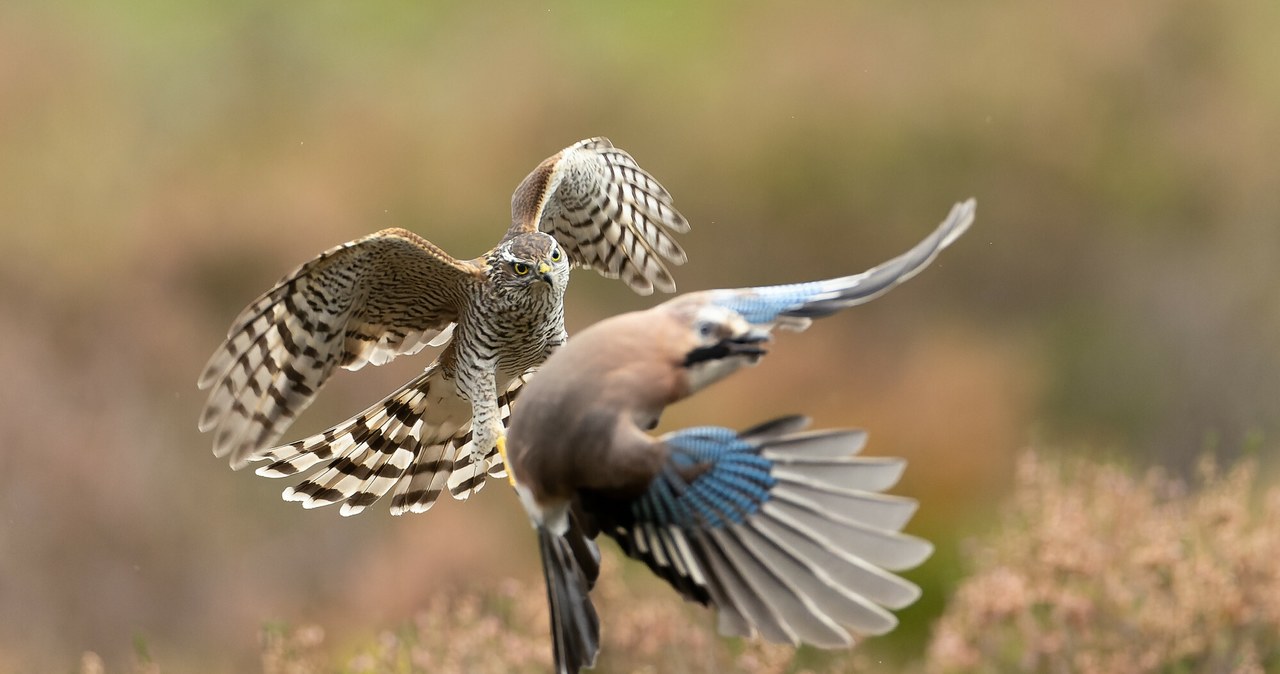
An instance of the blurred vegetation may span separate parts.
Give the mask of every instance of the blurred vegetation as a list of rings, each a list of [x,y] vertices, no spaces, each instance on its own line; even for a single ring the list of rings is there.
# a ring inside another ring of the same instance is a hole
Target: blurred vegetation
[[[833,653],[715,637],[709,613],[675,600],[656,580],[622,582],[621,556],[607,549],[601,582],[594,592],[604,625],[599,672],[740,672],[747,674],[866,672],[920,672],[943,674],[1019,672],[1142,673],[1222,672],[1260,674],[1280,668],[1280,534],[1271,526],[1280,516],[1280,486],[1259,487],[1256,460],[1242,461],[1223,474],[1211,458],[1201,462],[1194,488],[1156,468],[1137,478],[1123,466],[1079,458],[1064,460],[1029,452],[1019,459],[1014,487],[997,530],[967,543],[972,561],[964,565],[967,574],[935,629],[927,650],[902,658],[873,657],[864,648]],[[329,642],[322,626],[270,624],[261,633],[261,670],[266,674],[465,674],[549,671],[551,662],[544,588],[538,583],[505,579],[490,587],[456,587],[433,595],[411,620],[392,630]],[[161,674],[144,647],[135,650],[138,674]],[[101,674],[101,659],[91,652],[83,656],[80,674]]]
[[[1211,460],[1201,464],[1199,491],[1189,492],[1185,484],[1154,470],[1139,479],[1114,466],[1078,461],[1063,466],[1030,453],[1020,461],[1014,498],[998,534],[974,550],[978,569],[959,586],[952,604],[938,624],[930,646],[927,671],[940,673],[1053,672],[1105,673],[1116,672],[1274,672],[1280,668],[1280,535],[1273,526],[1280,516],[1280,485],[1258,492],[1256,462],[1248,461],[1221,475]]]
[[[507,226],[509,191],[539,160],[581,137],[605,134],[664,182],[695,229],[683,239],[692,261],[676,273],[683,290],[788,281],[858,271],[906,249],[963,197],[979,198],[976,228],[923,275],[886,298],[783,341],[763,366],[669,413],[664,423],[747,425],[784,412],[807,411],[820,425],[870,428],[870,451],[911,460],[901,491],[923,501],[911,530],[939,543],[938,555],[912,576],[927,592],[893,636],[868,643],[853,656],[914,660],[971,556],[958,542],[991,527],[1023,446],[1067,447],[1189,476],[1200,453],[1256,446],[1270,475],[1280,414],[1280,203],[1273,148],[1280,147],[1279,4],[1236,1],[857,3],[561,3],[117,2],[10,0],[0,5],[0,242],[10,257],[0,270],[0,652],[0,671],[68,671],[88,651],[112,672],[130,666],[135,638],[167,673],[258,669],[263,622],[320,626],[328,644],[408,621],[440,597],[513,579],[536,588],[538,562],[519,506],[503,488],[402,520],[375,511],[352,520],[279,502],[280,484],[228,471],[193,427],[202,401],[193,381],[236,311],[294,265],[331,245],[388,226],[407,226],[460,256],[483,252]],[[327,427],[381,397],[428,361],[422,356],[337,379],[289,436]],[[568,297],[569,329],[655,302],[588,273],[577,273]],[[617,566],[629,586],[642,576]]]

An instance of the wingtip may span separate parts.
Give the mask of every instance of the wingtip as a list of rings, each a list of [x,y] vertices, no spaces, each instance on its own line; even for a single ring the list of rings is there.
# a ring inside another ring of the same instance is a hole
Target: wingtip
[[[882,636],[892,631],[898,627],[899,621],[897,617],[893,614],[885,611],[882,617],[884,619],[882,624],[862,630],[861,634],[870,637]]]
[[[614,144],[606,137],[602,136],[594,136],[582,139],[564,148],[550,159],[554,159],[562,157],[567,153],[582,150],[597,150],[607,148],[615,148]]]
[[[875,491],[884,492],[897,486],[905,472],[908,462],[904,457],[888,457],[874,456],[872,457],[858,457],[858,460],[866,463],[880,466],[886,469],[882,477],[883,480]]]
[[[677,217],[673,219],[669,226],[675,231],[682,234],[691,231],[691,226],[687,218],[677,213]]]
[[[903,596],[892,601],[887,601],[882,604],[885,608],[892,610],[901,610],[913,604],[923,596],[923,592],[919,585],[908,581],[902,586]]]
[[[215,395],[210,395],[206,401],[199,418],[197,422],[197,428],[201,433],[208,432],[217,428],[225,416],[228,410],[227,404],[225,398]],[[215,451],[215,455],[222,455]]]
[[[655,290],[654,286],[651,284],[645,283],[647,284],[630,284],[631,289],[638,295],[647,297],[654,294]],[[674,292],[674,288],[670,291],[663,291],[666,292]]]
[[[410,514],[419,514],[427,512],[434,505],[434,501],[425,505],[418,503],[414,503],[407,505],[395,505],[391,506],[390,511],[392,515],[397,517]]]
[[[237,457],[233,456],[228,462],[230,467],[233,471],[238,471],[243,469],[249,465],[252,461],[247,457]]]
[[[289,471],[283,471],[279,468],[292,465],[279,460],[273,460],[275,461],[253,469],[253,473],[260,477],[268,477],[273,478],[288,477],[292,474],[297,474],[297,469],[289,469]],[[266,460],[266,457],[261,458]]]
[[[198,390],[207,390],[219,379],[224,370],[221,364],[221,355],[224,348],[220,347],[210,358],[201,372],[197,379],[196,384]]]
[[[850,455],[857,455],[865,448],[868,441],[869,435],[867,431],[863,429],[848,429],[844,432],[848,440]]]
[[[975,220],[976,214],[976,199],[972,197],[954,205],[943,225],[949,229],[948,233],[938,247],[944,248],[949,246],[968,230]]]
[[[904,560],[905,565],[893,570],[899,571],[903,571],[915,568],[927,561],[935,551],[935,547],[933,543],[925,539],[908,534],[903,534],[913,545],[912,556]]]

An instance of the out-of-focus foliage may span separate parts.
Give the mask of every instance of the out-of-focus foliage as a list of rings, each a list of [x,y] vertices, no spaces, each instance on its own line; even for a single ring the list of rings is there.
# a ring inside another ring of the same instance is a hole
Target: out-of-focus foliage
[[[1200,490],[1189,493],[1185,485],[1154,470],[1141,480],[1114,466],[1075,461],[1064,466],[1031,453],[1019,462],[1016,490],[999,532],[975,550],[976,571],[961,584],[937,627],[928,653],[930,673],[1030,672],[1129,673],[1158,672],[1272,672],[1280,666],[1280,533],[1274,526],[1280,516],[1280,485],[1258,494],[1256,464],[1248,460],[1222,476],[1208,460],[1202,465]]]
[[[267,632],[264,636],[263,674],[303,674],[340,671],[346,674],[496,674],[549,671],[552,667],[545,592],[540,584],[505,580],[494,589],[443,593],[432,598],[412,622],[394,631],[384,631],[349,648],[347,655],[335,654],[317,627],[311,626]],[[621,584],[611,570],[595,591],[602,619],[608,622],[596,670],[607,672],[703,672],[730,671],[748,674],[780,674],[798,669],[806,654],[789,647],[752,642],[718,640],[693,611],[668,597],[642,594]],[[689,629],[691,623],[704,629]]]
[[[680,603],[653,580],[622,582],[617,556],[607,551],[604,572],[594,593],[604,625],[599,671],[788,673],[921,671],[940,674],[1020,672],[1140,673],[1223,672],[1262,674],[1280,666],[1280,537],[1273,524],[1280,516],[1280,485],[1259,490],[1256,461],[1244,461],[1223,475],[1211,460],[1202,461],[1195,489],[1157,469],[1138,479],[1117,465],[1081,459],[1055,460],[1030,452],[1020,459],[1013,490],[998,530],[969,543],[974,565],[937,623],[928,650],[908,662],[888,664],[858,651],[834,654],[713,636],[708,612]],[[491,587],[443,591],[429,599],[411,622],[372,636],[328,640],[322,627],[270,625],[261,633],[263,674],[432,674],[547,671],[551,667],[545,594],[540,583],[506,579]],[[101,674],[101,659],[89,652],[82,661],[81,674]],[[144,659],[137,672],[159,674],[160,668]]]
[[[387,226],[407,226],[460,256],[478,255],[506,229],[510,190],[541,158],[582,137],[606,134],[664,182],[693,226],[677,280],[683,290],[777,282],[856,272],[908,248],[961,198],[978,197],[978,224],[931,268],[892,295],[780,341],[763,366],[669,412],[666,427],[706,423],[745,426],[782,413],[810,412],[818,426],[865,426],[871,451],[910,459],[902,491],[923,501],[911,530],[939,542],[938,555],[912,576],[927,589],[895,634],[860,651],[903,660],[920,650],[960,571],[957,539],[981,527],[1013,475],[1013,458],[1028,442],[1133,454],[1135,461],[1185,471],[1203,449],[1274,446],[1280,422],[1280,214],[1273,149],[1280,146],[1280,80],[1275,74],[1280,3],[1182,0],[912,3],[461,3],[308,1],[190,3],[8,0],[0,10],[0,400],[0,671],[67,671],[86,650],[118,672],[139,638],[167,671],[239,671],[258,666],[257,632],[265,621],[321,625],[329,636],[403,623],[456,583],[536,582],[536,559],[523,515],[507,490],[493,487],[472,502],[397,521],[375,510],[352,520],[279,502],[280,484],[228,471],[193,427],[203,400],[193,381],[236,312],[294,265],[330,246]],[[365,408],[427,363],[422,356],[338,377],[290,433],[292,440]],[[589,273],[576,273],[567,301],[570,331],[604,316],[654,303]]]
[[[272,625],[262,631],[261,671],[265,674],[499,674],[550,671],[552,664],[545,591],[541,584],[505,579],[494,587],[444,591],[431,598],[412,621],[370,637],[327,639],[325,629],[315,625],[298,626]],[[605,553],[607,571],[593,592],[602,619],[607,623],[595,671],[688,673],[732,671],[744,674],[831,673],[874,668],[873,662],[859,652],[831,655],[758,641],[717,638],[710,626],[710,615],[663,594],[649,593],[653,582],[625,584],[618,579],[615,555]],[[97,654],[85,654],[80,674],[101,674]]]

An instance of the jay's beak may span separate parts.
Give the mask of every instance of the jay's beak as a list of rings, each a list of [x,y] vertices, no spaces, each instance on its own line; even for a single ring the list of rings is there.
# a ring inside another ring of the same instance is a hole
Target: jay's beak
[[[752,328],[748,332],[728,338],[722,342],[728,351],[728,355],[742,355],[758,357],[765,355],[767,352],[761,345],[770,341],[770,334],[763,330]]]

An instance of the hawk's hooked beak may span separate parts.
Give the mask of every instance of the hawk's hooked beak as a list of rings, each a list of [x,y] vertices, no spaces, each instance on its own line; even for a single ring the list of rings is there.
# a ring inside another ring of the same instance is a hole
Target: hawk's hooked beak
[[[553,278],[550,273],[552,268],[546,261],[540,261],[537,268],[537,272],[542,280],[550,285],[553,285]]]

